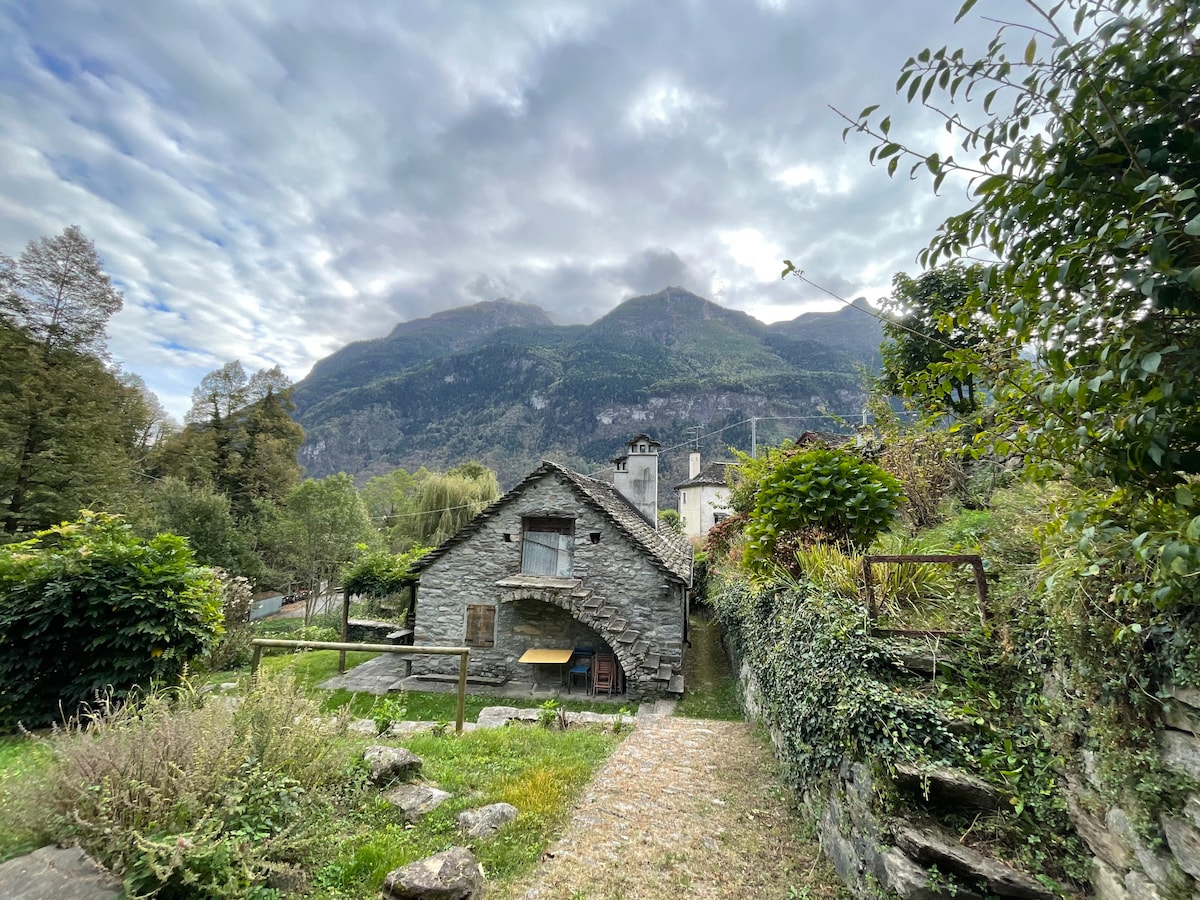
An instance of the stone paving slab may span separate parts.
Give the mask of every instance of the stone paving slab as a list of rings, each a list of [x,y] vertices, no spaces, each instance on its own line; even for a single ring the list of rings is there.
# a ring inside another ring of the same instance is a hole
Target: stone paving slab
[[[120,881],[100,868],[77,847],[63,848],[48,846],[23,857],[16,858],[0,865],[0,896],[6,900],[117,900],[125,896]]]

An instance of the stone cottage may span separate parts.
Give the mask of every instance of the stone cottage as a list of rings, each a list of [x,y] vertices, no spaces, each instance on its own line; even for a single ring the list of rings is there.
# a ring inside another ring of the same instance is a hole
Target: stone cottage
[[[683,693],[682,667],[692,574],[692,548],[681,536],[657,529],[658,442],[639,434],[614,461],[613,484],[597,480],[546,461],[419,563],[414,629],[416,645],[465,645],[470,647],[470,677],[528,680],[535,674],[518,660],[527,650],[586,647],[614,654],[623,673],[627,697],[637,699]],[[413,674],[457,673],[456,658],[414,657]]]

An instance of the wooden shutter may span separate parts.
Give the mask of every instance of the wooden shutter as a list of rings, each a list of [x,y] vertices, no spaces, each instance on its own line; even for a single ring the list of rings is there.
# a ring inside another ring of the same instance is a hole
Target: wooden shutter
[[[466,616],[466,646],[485,647],[494,647],[495,621],[496,607],[492,605],[468,605]]]

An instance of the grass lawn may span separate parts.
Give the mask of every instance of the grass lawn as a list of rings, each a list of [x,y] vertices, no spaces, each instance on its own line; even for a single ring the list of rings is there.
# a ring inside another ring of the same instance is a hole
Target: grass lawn
[[[240,829],[261,835],[255,848],[272,871],[288,873],[282,896],[308,896],[332,900],[376,897],[387,871],[463,841],[454,820],[462,810],[504,800],[520,809],[519,817],[491,841],[471,841],[493,885],[503,883],[532,868],[564,822],[576,797],[623,736],[610,729],[575,727],[562,731],[532,725],[483,730],[457,737],[451,732],[422,734],[400,742],[351,734],[303,735],[282,674],[289,674],[313,711],[326,712],[343,699],[367,712],[376,697],[336,697],[310,687],[336,671],[337,651],[318,651],[267,658],[264,662],[265,701],[178,708],[167,717],[135,716],[94,736],[75,734],[0,739],[0,861],[57,840],[83,839],[85,849],[110,864],[119,858],[138,863],[114,818],[133,805],[159,809],[151,818],[175,823],[150,835],[157,848],[174,848],[177,833],[206,875],[221,857],[211,826],[231,809],[228,803],[204,813],[206,799],[247,790],[245,759],[268,745],[284,769],[262,769],[262,785],[294,785],[284,793],[255,787],[236,807]],[[363,779],[362,763],[355,763],[365,745],[382,741],[407,746],[425,760],[421,775],[454,796],[415,825]],[[408,695],[416,716],[435,721],[453,718],[454,694]],[[84,818],[92,824],[79,830],[60,814],[65,798],[116,792]],[[189,767],[190,748],[203,748],[214,760],[233,759],[236,768],[227,774]],[[310,760],[319,756],[329,761],[307,765],[324,773],[314,783],[286,768],[291,760]],[[498,698],[471,698],[474,710]],[[174,771],[169,785],[155,783],[161,773]],[[212,749],[222,742],[233,742],[227,754]],[[291,823],[276,837],[273,830],[286,818]],[[242,821],[250,814],[261,815],[250,827]]]
[[[45,743],[25,736],[0,737],[0,809],[7,807],[10,789],[21,779],[35,777],[47,769],[51,760],[49,748]],[[20,820],[14,820],[9,827],[0,827],[0,861],[29,852],[43,844],[36,831]]]
[[[572,803],[620,738],[614,734],[593,729],[551,731],[531,725],[475,732],[458,738],[448,735],[423,734],[407,740],[404,745],[426,760],[421,774],[455,796],[412,827],[387,808],[368,809],[352,828],[338,836],[337,854],[315,873],[313,897],[375,897],[388,870],[462,842],[455,821],[459,811],[491,803],[508,802],[520,809],[519,817],[492,840],[471,842],[493,888],[529,871],[568,818]]]
[[[734,675],[720,638],[720,631],[718,625],[693,613],[689,628],[691,646],[685,656],[685,693],[677,708],[677,716],[735,721],[744,719]]]

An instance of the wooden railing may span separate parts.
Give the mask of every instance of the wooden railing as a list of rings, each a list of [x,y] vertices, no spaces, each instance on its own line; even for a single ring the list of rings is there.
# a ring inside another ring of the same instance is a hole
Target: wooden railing
[[[465,715],[465,700],[469,653],[469,647],[440,647],[400,646],[392,644],[384,644],[256,638],[251,641],[253,652],[251,667],[252,677],[256,676],[259,668],[263,649],[269,647],[300,649],[326,649],[343,651],[355,651],[409,655],[458,655],[460,659],[456,721],[456,734],[462,734]]]

